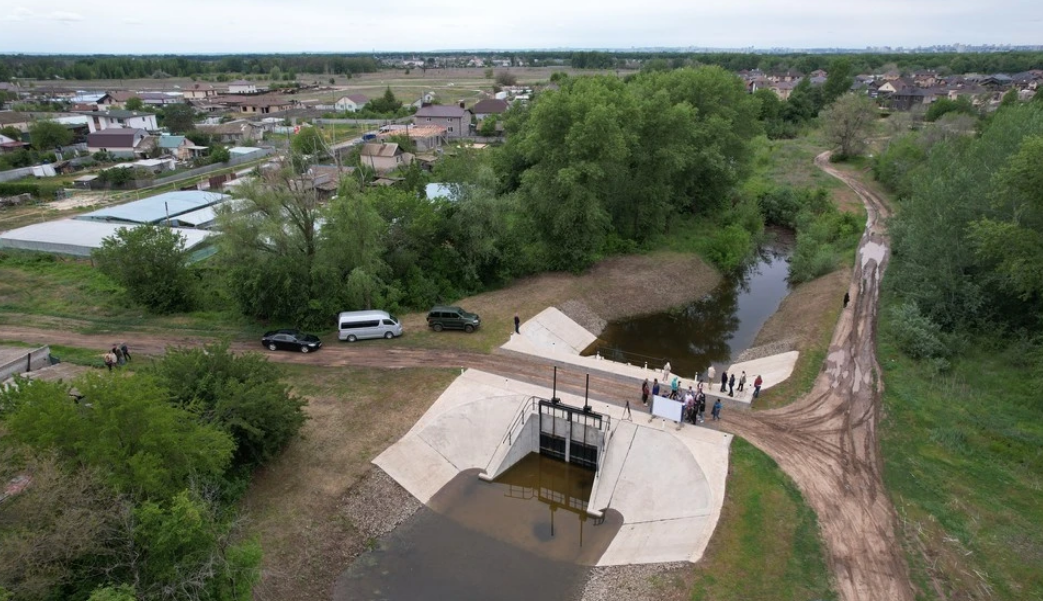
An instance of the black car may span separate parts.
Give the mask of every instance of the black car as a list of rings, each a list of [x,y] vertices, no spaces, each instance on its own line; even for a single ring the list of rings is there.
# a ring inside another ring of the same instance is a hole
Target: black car
[[[306,353],[319,349],[322,345],[320,339],[316,335],[302,333],[298,330],[288,329],[283,329],[265,333],[262,339],[262,345],[271,350],[291,350]]]

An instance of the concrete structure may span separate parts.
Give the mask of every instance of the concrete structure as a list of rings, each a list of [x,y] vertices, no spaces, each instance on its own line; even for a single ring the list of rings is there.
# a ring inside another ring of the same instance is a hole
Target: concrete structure
[[[709,428],[663,426],[661,419],[650,423],[637,412],[633,421],[621,421],[622,409],[616,406],[592,400],[593,411],[609,416],[613,425],[587,511],[595,515],[608,508],[619,510],[625,523],[597,565],[616,565],[699,560],[718,521],[723,501],[731,436]],[[519,446],[501,444],[520,407],[532,396],[550,398],[550,389],[468,369],[450,386],[406,435],[373,461],[418,499],[425,503],[458,473],[474,467],[489,471],[491,463],[508,464],[521,458],[531,447],[524,442],[535,440],[534,420],[526,420],[515,441],[522,441]],[[584,399],[559,392],[563,403],[581,407]]]
[[[0,382],[17,375],[38,370],[50,365],[50,350],[47,345],[39,348],[2,346],[0,350]]]
[[[78,216],[75,220],[90,221],[111,222],[127,224],[159,224],[169,219],[219,203],[230,198],[228,195],[204,191],[190,190],[184,191],[170,192],[120,205],[108,207]]]
[[[75,219],[62,219],[28,226],[0,233],[0,248],[26,250],[81,257],[89,257],[94,249],[100,248],[104,239],[113,236],[121,227],[136,227],[132,224],[95,222]],[[175,229],[186,239],[186,247],[190,249],[202,245],[209,235],[207,231],[188,229]]]

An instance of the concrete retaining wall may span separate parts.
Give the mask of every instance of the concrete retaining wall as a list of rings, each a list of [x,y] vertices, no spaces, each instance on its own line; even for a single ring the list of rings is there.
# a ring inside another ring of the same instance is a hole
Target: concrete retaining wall
[[[532,413],[528,417],[518,436],[509,447],[500,463],[496,466],[486,475],[488,480],[494,480],[527,455],[534,452],[538,452],[539,448],[538,423],[539,417],[538,413]]]
[[[10,358],[0,366],[0,381],[3,381],[13,376],[40,369],[50,365],[50,351],[48,346],[44,346],[33,350],[26,349],[26,353],[19,356]]]

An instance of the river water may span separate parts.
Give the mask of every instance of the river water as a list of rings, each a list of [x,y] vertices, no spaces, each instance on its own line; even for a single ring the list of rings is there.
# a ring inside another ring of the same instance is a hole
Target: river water
[[[598,352],[607,359],[659,368],[668,360],[671,364],[673,373],[683,378],[693,378],[697,372],[702,374],[712,363],[719,372],[752,345],[757,334],[791,290],[788,281],[788,262],[792,246],[789,241],[782,240],[763,246],[752,263],[737,273],[727,274],[722,282],[712,293],[701,299],[665,312],[609,323],[596,342],[583,352],[589,356]]]

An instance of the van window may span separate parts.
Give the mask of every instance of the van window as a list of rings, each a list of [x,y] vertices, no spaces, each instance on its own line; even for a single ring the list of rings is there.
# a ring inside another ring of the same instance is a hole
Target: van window
[[[393,326],[396,324],[390,319],[383,319],[382,321],[383,325],[388,326]]]
[[[381,323],[377,320],[372,320],[370,321],[344,322],[340,324],[340,329],[353,329],[370,328],[378,326]]]

